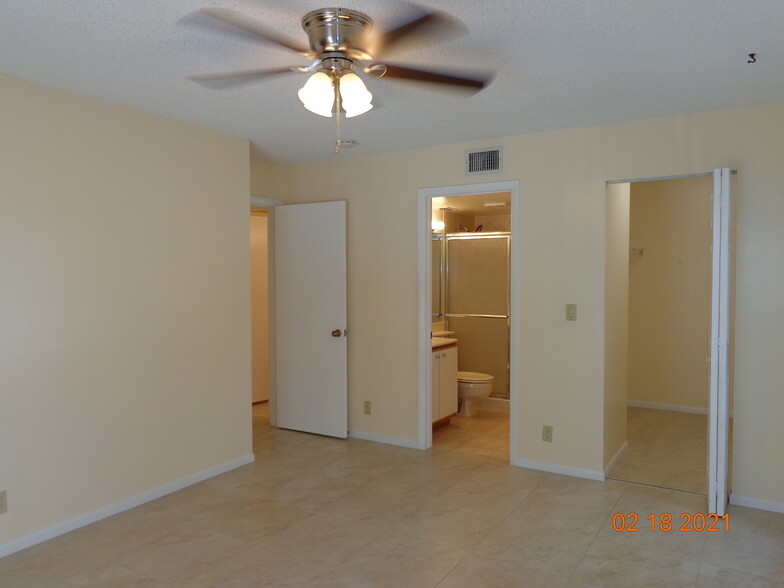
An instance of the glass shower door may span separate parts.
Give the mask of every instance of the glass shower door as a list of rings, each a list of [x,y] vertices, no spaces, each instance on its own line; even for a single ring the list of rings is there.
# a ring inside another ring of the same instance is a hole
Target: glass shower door
[[[480,372],[494,376],[495,380],[492,397],[509,399],[509,369],[510,267],[509,263],[510,235],[506,233],[464,234],[447,234],[446,267],[446,315],[449,330],[455,331],[459,344],[459,370]]]

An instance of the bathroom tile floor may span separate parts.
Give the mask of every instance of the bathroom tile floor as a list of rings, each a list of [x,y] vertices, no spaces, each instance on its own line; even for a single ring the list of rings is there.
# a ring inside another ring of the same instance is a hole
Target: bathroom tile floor
[[[463,417],[456,415],[452,417],[449,425],[438,429],[433,432],[433,447],[435,451],[453,451],[487,457],[509,463],[509,445],[510,423],[508,411],[478,408],[476,416],[470,417]]]
[[[628,447],[608,476],[613,479],[702,494],[707,494],[707,416],[703,415],[645,408],[629,407],[627,414],[627,431]]]
[[[698,513],[706,506],[704,497],[613,481],[597,482],[513,467],[499,457],[468,449],[462,438],[480,422],[454,422],[455,432],[438,433],[439,442],[432,450],[419,451],[354,439],[340,440],[272,428],[267,422],[264,406],[253,409],[255,462],[0,560],[0,585],[4,588],[132,588],[375,587],[434,587],[597,586],[784,587],[784,515],[730,506],[730,532],[652,532],[646,528],[647,515]],[[615,513],[639,515],[639,532],[616,532],[612,525]]]

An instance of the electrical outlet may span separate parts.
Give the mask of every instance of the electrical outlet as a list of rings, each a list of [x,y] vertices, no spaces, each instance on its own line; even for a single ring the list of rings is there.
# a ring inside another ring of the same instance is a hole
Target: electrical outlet
[[[7,509],[7,492],[6,490],[2,490],[1,492],[0,490],[0,514],[2,514],[6,513]]]
[[[577,321],[577,304],[566,304],[566,320],[571,321]]]
[[[364,401],[364,414],[367,415],[371,415],[371,410],[372,408],[371,401]]]
[[[553,442],[553,426],[549,425],[543,425],[542,430],[542,441],[547,442]]]

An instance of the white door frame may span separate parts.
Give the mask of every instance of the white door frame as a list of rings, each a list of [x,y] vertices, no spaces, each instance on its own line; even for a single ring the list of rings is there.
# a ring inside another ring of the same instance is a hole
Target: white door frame
[[[250,196],[250,211],[259,210],[267,210],[276,206],[282,205],[285,203],[281,200],[259,197]]]
[[[708,464],[708,511],[722,517],[725,513],[729,495],[728,478],[729,396],[730,376],[730,340],[732,309],[731,289],[732,265],[732,246],[731,231],[733,196],[731,189],[731,169],[714,169],[713,211],[712,276],[711,358],[710,373]]]
[[[504,192],[511,192],[511,239],[510,264],[511,268],[510,341],[510,460],[513,464],[517,459],[517,437],[518,423],[517,414],[519,361],[518,357],[520,329],[519,295],[520,285],[517,254],[519,235],[519,180],[419,189],[418,194],[418,429],[417,448],[426,450],[432,446],[431,384],[431,357],[432,348],[430,337],[432,322],[432,278],[430,269],[432,261],[432,249],[431,244],[432,198]]]

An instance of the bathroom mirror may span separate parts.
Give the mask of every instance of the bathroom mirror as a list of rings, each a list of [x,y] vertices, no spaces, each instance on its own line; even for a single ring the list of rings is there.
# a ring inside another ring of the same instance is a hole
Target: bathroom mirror
[[[434,232],[432,236],[432,262],[431,266],[432,284],[432,322],[437,322],[443,320],[441,303],[442,299],[442,293],[443,251],[443,241],[442,234]]]

